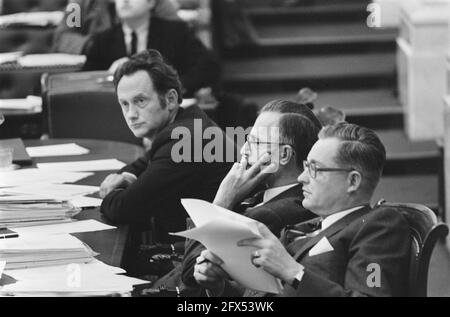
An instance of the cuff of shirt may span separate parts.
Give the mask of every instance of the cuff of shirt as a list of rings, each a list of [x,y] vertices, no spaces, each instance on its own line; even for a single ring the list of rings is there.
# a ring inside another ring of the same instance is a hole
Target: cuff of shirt
[[[299,286],[303,278],[304,274],[304,268],[303,266],[299,264],[299,271],[295,277],[293,282],[291,286],[295,289],[297,289]]]
[[[135,182],[137,180],[137,176],[128,172],[124,172],[121,174],[124,178],[125,177],[126,180],[131,183]]]

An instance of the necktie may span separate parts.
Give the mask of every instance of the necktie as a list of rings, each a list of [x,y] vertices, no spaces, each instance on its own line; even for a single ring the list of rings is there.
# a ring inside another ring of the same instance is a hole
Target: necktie
[[[243,214],[241,213],[245,213],[248,209],[253,208],[258,205],[262,203],[264,198],[265,190],[263,190],[257,193],[253,196],[244,200],[244,201],[239,204],[237,212]]]
[[[137,35],[135,31],[132,32],[131,49],[131,53],[130,55],[132,56],[136,54],[137,52],[138,40]]]

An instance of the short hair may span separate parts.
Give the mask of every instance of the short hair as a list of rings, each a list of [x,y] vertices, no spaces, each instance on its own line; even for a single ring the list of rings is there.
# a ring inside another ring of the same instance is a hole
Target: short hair
[[[381,178],[386,160],[386,151],[385,147],[375,132],[367,128],[344,122],[324,127],[319,134],[319,139],[336,138],[341,141],[335,159],[336,163],[343,167],[349,168],[353,168],[363,174],[363,182],[362,186],[366,186],[367,190],[373,192],[376,188]]]
[[[296,153],[296,163],[298,167],[302,168],[303,162],[307,157],[313,146],[317,141],[317,135],[322,127],[321,124],[310,108],[306,105],[284,100],[277,100],[269,102],[262,110],[261,113],[272,112],[282,114],[279,123],[281,142],[292,146]]]
[[[178,102],[180,105],[183,101],[182,90],[182,85],[177,71],[170,65],[166,62],[160,52],[156,50],[148,50],[135,55],[128,61],[118,68],[114,75],[114,83],[116,91],[121,80],[125,76],[129,76],[141,71],[145,71],[150,77],[157,92],[160,97],[164,96],[169,90],[174,89],[178,94]]]

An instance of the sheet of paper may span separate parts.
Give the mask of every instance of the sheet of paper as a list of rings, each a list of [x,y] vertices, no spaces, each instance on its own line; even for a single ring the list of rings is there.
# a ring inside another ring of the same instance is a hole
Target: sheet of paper
[[[0,26],[3,25],[18,24],[22,25],[39,26],[43,26],[52,25],[56,26],[60,24],[60,23],[64,17],[64,12],[60,11],[41,11],[39,12],[28,12],[18,13],[0,16]]]
[[[8,275],[19,281],[30,280],[38,280],[43,278],[45,279],[48,277],[67,276],[69,272],[70,267],[66,265],[61,266],[52,266],[36,268],[13,270],[8,271]],[[85,272],[95,274],[124,274],[127,272],[120,268],[109,266],[98,260],[95,259],[89,263],[79,264],[81,275]]]
[[[102,160],[86,161],[76,162],[54,163],[44,163],[36,165],[41,169],[52,170],[66,171],[79,172],[104,171],[112,171],[119,170],[126,166],[126,164],[116,159],[111,159],[109,160]]]
[[[228,210],[213,205],[207,202],[196,200],[182,200],[183,205],[198,228],[175,234],[183,237],[196,240],[200,242],[224,261],[223,269],[229,274],[231,278],[246,287],[254,290],[277,294],[281,293],[282,287],[280,281],[264,271],[255,267],[251,261],[251,256],[255,249],[248,247],[238,247],[237,243],[244,239],[260,237],[257,227],[257,221],[240,215]]]
[[[76,207],[84,209],[100,207],[102,203],[102,199],[80,196],[82,197],[77,197],[70,199],[70,203]]]
[[[15,194],[24,195],[28,194],[33,195],[46,196],[50,198],[65,200],[75,196],[86,195],[92,194],[98,192],[100,188],[96,186],[88,186],[65,184],[36,183],[35,184],[3,189],[0,192],[4,194]]]
[[[28,227],[17,227],[13,230],[18,233],[21,237],[25,236],[46,235],[51,235],[70,234],[74,233],[95,232],[100,231],[118,229],[116,228],[99,222],[95,220],[86,220],[82,221],[76,221],[69,223],[38,226]]]
[[[17,52],[14,52],[0,53],[0,64],[7,63],[15,62],[17,61],[19,57],[23,56],[23,52],[21,51]]]
[[[47,236],[25,237],[21,237],[13,239],[0,240],[0,253],[13,250],[31,251],[29,250],[60,250],[81,249],[85,249],[85,245],[80,240],[73,236],[68,234],[62,234],[64,235],[59,235],[57,239]]]
[[[29,96],[29,97],[21,99],[0,99],[0,110],[12,110],[33,111],[41,111],[42,109],[42,99],[41,97],[33,96]]]
[[[29,169],[23,169],[15,171],[4,172],[0,172],[0,187],[11,187],[39,183],[55,183],[59,184],[64,183],[74,183],[93,175],[93,173],[81,173],[75,172],[57,171],[53,171],[43,170],[35,168]]]
[[[29,155],[34,158],[47,157],[71,156],[73,156],[89,154],[89,150],[78,145],[74,143],[70,144],[66,144],[46,146],[34,147],[27,147],[26,149]]]
[[[24,67],[33,67],[56,66],[62,65],[67,66],[74,66],[83,65],[86,61],[86,56],[82,55],[60,54],[34,54],[30,55],[26,55],[19,58],[18,61],[19,64]]]

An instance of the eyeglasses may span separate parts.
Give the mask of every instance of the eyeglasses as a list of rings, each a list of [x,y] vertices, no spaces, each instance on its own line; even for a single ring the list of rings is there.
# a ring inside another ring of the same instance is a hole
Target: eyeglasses
[[[303,161],[304,170],[308,170],[309,174],[312,179],[316,179],[317,176],[317,172],[340,172],[338,171],[346,172],[350,172],[355,171],[355,169],[349,168],[321,168],[316,166],[318,165],[314,162]]]
[[[292,146],[291,144],[275,142],[260,141],[253,136],[249,135],[247,135],[246,138],[246,142],[251,145],[252,144],[256,144],[258,147],[261,144],[270,144],[283,145],[287,145]]]

